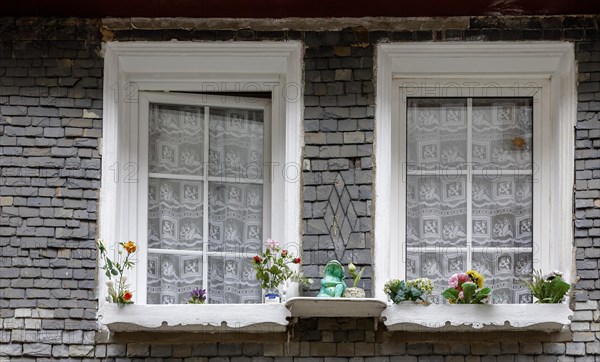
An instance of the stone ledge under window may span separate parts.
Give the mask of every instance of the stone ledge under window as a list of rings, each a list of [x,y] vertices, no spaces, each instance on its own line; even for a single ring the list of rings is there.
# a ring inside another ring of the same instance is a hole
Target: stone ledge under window
[[[567,304],[524,304],[502,305],[439,305],[401,304],[389,306],[381,315],[388,330],[393,331],[460,331],[515,330],[559,331],[565,326],[570,325],[570,317],[574,314]]]
[[[379,317],[386,307],[387,303],[375,298],[327,298],[305,297],[295,297],[288,300],[285,305],[291,312],[292,317]]]
[[[290,312],[283,303],[279,304],[215,304],[197,305],[193,304],[173,305],[133,305],[120,306],[106,302],[99,310],[97,314],[99,323],[105,326],[112,332],[159,331],[223,332],[240,331],[255,333],[265,333],[285,331],[288,324],[287,318],[291,316]]]

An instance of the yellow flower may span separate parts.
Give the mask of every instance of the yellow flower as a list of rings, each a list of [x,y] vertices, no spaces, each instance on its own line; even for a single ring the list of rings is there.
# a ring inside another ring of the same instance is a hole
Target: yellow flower
[[[474,270],[470,270],[466,272],[466,273],[475,284],[477,284],[478,289],[484,288],[483,287],[485,279],[480,273]]]
[[[132,241],[128,241],[127,243],[123,244],[124,249],[129,253],[127,254],[131,254],[136,252],[137,248],[136,244]]]

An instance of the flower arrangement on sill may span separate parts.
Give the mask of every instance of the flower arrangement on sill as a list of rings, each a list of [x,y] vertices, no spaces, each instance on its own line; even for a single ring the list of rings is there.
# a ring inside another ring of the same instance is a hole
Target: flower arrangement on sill
[[[487,301],[492,288],[484,287],[484,278],[481,274],[474,270],[470,270],[465,273],[461,273],[452,275],[449,280],[449,288],[445,290],[442,294],[449,302],[451,304],[483,304]]]
[[[137,252],[137,246],[132,240],[126,243],[122,242],[117,243],[118,250],[117,259],[113,260],[107,256],[107,252],[106,245],[103,240],[98,240],[97,244],[103,264],[101,269],[105,271],[105,276],[109,279],[106,283],[108,290],[108,295],[105,299],[109,302],[120,304],[133,304],[133,294],[129,289],[129,284],[126,283],[127,279],[125,274],[125,270],[133,268],[134,263],[131,259],[133,254]],[[113,281],[113,276],[116,280],[116,285]]]
[[[343,297],[350,298],[364,298],[366,294],[364,289],[358,287],[358,283],[359,283],[365,269],[364,267],[358,271],[357,268],[353,263],[349,263],[348,268],[350,275],[353,279],[353,283],[352,287],[344,289]]]
[[[536,299],[536,303],[560,303],[563,301],[564,297],[570,288],[570,284],[562,279],[562,273],[557,270],[543,276],[541,270],[537,270],[532,273],[532,281],[522,280],[524,283],[530,290]]]
[[[262,288],[278,294],[278,289],[281,284],[288,280],[300,283],[302,285],[309,285],[312,281],[299,272],[294,270],[290,265],[301,264],[301,258],[293,256],[287,249],[281,249],[278,241],[269,238],[265,243],[266,247],[265,251],[255,256],[252,261],[252,265],[256,272],[256,277],[261,283]]]
[[[433,282],[427,278],[420,278],[406,281],[397,279],[393,279],[387,282],[384,287],[384,291],[393,303],[397,304],[406,301],[419,302],[425,304],[427,303],[426,299],[426,295],[432,293],[433,289]]]
[[[190,299],[188,300],[188,304],[205,304],[207,296],[206,291],[207,290],[203,289],[198,288],[193,290],[190,293]]]

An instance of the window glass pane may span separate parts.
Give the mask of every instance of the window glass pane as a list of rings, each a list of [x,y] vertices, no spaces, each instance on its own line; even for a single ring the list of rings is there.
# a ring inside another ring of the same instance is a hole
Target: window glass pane
[[[533,129],[532,98],[473,98],[473,142],[472,146],[474,169],[515,169],[530,168],[532,161],[532,135]]]
[[[533,100],[529,98],[408,98],[407,113],[406,215],[407,278],[427,277],[433,279],[437,294],[447,288],[447,280],[453,274],[476,268],[487,278],[486,285],[493,288],[492,298],[494,303],[530,303],[532,298],[520,279],[530,277],[533,267],[533,169],[532,165],[533,119]]]
[[[203,147],[204,134],[203,130],[204,114],[203,107],[178,106],[151,104],[150,109],[149,132],[149,173],[156,173],[180,174],[201,176],[203,171]]]
[[[473,255],[472,267],[485,276],[486,280],[486,286],[491,287],[493,291],[493,304],[516,303],[532,303],[532,298],[528,288],[521,282],[520,278],[528,279],[533,269],[532,253],[490,248],[486,248],[484,252],[474,252]]]
[[[260,282],[256,279],[254,270],[251,265],[251,259],[238,255],[221,257],[209,257],[208,276],[209,299],[211,304],[236,303],[261,303],[261,298],[262,292]]]
[[[422,247],[443,246],[466,246],[467,236],[467,211],[466,176],[407,176],[407,212],[406,229],[407,245],[411,247],[418,246]]]
[[[251,253],[258,253],[262,246],[263,235],[262,231],[263,219],[263,184],[224,183],[209,182],[209,251],[221,251]]]
[[[532,187],[531,176],[473,176],[472,192],[473,202],[473,246],[532,247],[533,225]]]
[[[147,270],[148,274],[147,295],[147,304],[185,304],[190,298],[190,291],[197,288],[202,288],[202,261],[200,256],[161,254],[157,254],[149,253]]]
[[[263,111],[257,110],[249,110],[230,108],[226,109],[210,108],[209,155],[209,175],[231,177],[241,179],[262,180],[264,135]]]
[[[148,243],[150,248],[169,249],[202,250],[203,230],[202,224],[203,210],[203,183],[195,181],[150,178],[148,186]]]
[[[251,256],[262,249],[263,231],[263,168],[264,130],[263,111],[239,108],[207,107],[150,104],[149,117],[148,234],[148,303],[187,303],[193,288],[207,289],[209,303],[261,303],[261,290],[249,261]],[[209,278],[202,280],[202,271],[209,269]],[[205,168],[205,154],[209,162]],[[205,111],[209,116],[205,122]]]
[[[410,166],[419,169],[437,169],[443,167],[464,169],[467,158],[467,124],[466,99],[460,99],[408,98],[407,103],[407,161]]]

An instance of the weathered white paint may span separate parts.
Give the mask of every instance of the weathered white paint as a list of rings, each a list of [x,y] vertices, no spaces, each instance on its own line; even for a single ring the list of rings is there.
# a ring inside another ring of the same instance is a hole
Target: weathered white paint
[[[200,305],[194,304],[172,305],[139,305],[135,304],[122,306],[111,303],[105,303],[99,310],[97,314],[99,322],[113,332],[130,332],[142,330],[167,331],[221,332],[234,331],[244,331],[258,333],[278,332],[285,331],[288,324],[287,318],[291,316],[290,311],[282,304],[246,304],[226,305],[210,304]]]
[[[389,331],[462,331],[493,330],[526,330],[559,331],[565,326],[570,324],[570,317],[574,314],[566,304],[529,304],[507,305],[439,305],[404,304],[388,306],[381,316]]]
[[[455,43],[398,43],[380,44],[377,48],[377,84],[375,138],[375,188],[374,263],[375,271],[373,291],[376,297],[384,299],[383,286],[389,278],[400,278],[399,268],[404,268],[403,222],[399,217],[398,210],[405,208],[394,194],[401,182],[398,167],[394,167],[402,145],[397,140],[397,124],[401,110],[399,106],[400,95],[398,83],[392,80],[410,81],[417,79],[426,79],[430,82],[449,83],[458,79],[475,81],[492,79],[500,82],[509,79],[518,80],[537,79],[546,83],[542,88],[546,102],[550,104],[548,118],[541,120],[548,126],[544,128],[541,153],[545,159],[536,175],[538,180],[544,180],[540,203],[537,208],[540,215],[533,223],[542,226],[538,244],[534,245],[534,257],[545,270],[556,269],[563,271],[568,281],[574,276],[572,215],[574,158],[574,126],[576,122],[576,79],[573,44],[562,42],[518,42],[470,43],[459,42]]]
[[[291,312],[292,317],[379,317],[381,313],[386,307],[386,303],[378,299],[372,298],[327,298],[305,297],[296,297],[288,300],[285,304]]]

